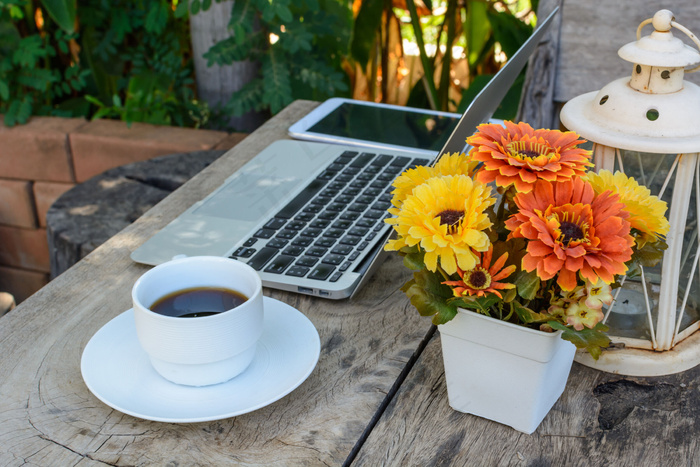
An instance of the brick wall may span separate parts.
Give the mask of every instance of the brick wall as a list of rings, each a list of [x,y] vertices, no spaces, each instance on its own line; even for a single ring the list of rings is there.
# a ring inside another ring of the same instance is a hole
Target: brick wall
[[[50,206],[60,195],[75,185],[114,167],[167,154],[212,149],[229,149],[245,135],[206,130],[199,130],[135,123],[129,128],[124,122],[105,120],[91,121],[49,117],[34,117],[27,124],[10,128],[4,126],[0,114],[0,291],[10,292],[19,303],[48,282],[50,268],[45,216]]]

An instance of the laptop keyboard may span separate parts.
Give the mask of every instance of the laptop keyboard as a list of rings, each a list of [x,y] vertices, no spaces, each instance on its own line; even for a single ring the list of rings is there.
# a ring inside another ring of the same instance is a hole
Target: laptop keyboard
[[[337,282],[346,271],[354,269],[363,259],[364,254],[389,227],[384,221],[389,215],[386,210],[391,206],[391,184],[398,175],[408,168],[431,163],[428,159],[357,151],[345,151],[304,189],[240,247],[234,251],[231,257],[244,261],[258,271],[324,281]]]

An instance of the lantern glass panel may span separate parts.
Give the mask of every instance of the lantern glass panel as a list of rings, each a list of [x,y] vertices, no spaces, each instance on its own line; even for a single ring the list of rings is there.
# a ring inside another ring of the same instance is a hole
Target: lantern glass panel
[[[610,328],[610,334],[622,337],[630,337],[651,340],[650,320],[655,326],[657,322],[662,263],[660,261],[654,268],[644,268],[644,287],[641,276],[626,278],[606,323]],[[679,333],[700,319],[700,272],[697,265],[693,270],[693,263],[698,261],[698,194],[693,184],[686,226],[684,231],[677,301],[677,317],[681,317]],[[615,171],[620,170],[632,177],[666,202],[670,210],[675,180],[674,162],[677,155],[664,155],[622,150],[618,150],[618,155],[615,159]],[[649,304],[651,319],[647,310],[647,299]]]

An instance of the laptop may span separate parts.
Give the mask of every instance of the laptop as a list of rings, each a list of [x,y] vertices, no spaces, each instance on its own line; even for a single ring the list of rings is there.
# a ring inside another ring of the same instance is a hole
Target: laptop
[[[344,299],[352,296],[371,275],[384,258],[383,247],[391,232],[390,226],[383,221],[388,217],[393,180],[407,168],[434,163],[430,158],[406,151],[293,140],[281,140],[272,143],[232,175],[215,191],[189,208],[131,254],[132,261],[155,266],[180,255],[193,256],[207,255],[231,257],[246,263],[258,271],[264,286],[331,299]],[[488,120],[529,58],[556,13],[556,8],[474,100],[465,112],[437,157],[449,152],[465,152],[465,142],[478,125]]]

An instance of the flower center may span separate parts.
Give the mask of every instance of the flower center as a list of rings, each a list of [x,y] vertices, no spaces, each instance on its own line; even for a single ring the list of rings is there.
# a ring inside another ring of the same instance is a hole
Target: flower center
[[[444,210],[435,217],[439,217],[441,225],[446,225],[448,233],[455,233],[457,230],[465,214],[464,211],[450,210]]]
[[[466,273],[464,283],[470,287],[470,288],[479,290],[488,288],[491,283],[491,276],[484,268],[478,267]]]
[[[572,222],[565,221],[560,224],[561,238],[561,242],[568,245],[572,240],[581,240],[585,238],[585,235],[581,228],[576,224]]]
[[[511,155],[512,156],[522,160],[532,160],[543,155],[548,157],[552,149],[545,144],[541,143],[535,143],[524,141],[515,141],[508,144],[508,149]]]

